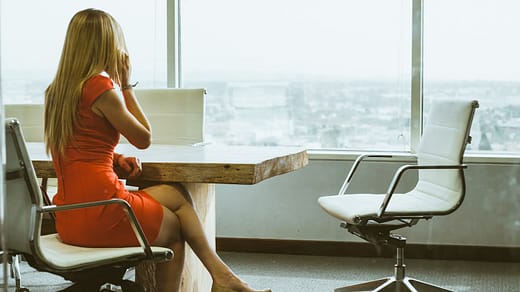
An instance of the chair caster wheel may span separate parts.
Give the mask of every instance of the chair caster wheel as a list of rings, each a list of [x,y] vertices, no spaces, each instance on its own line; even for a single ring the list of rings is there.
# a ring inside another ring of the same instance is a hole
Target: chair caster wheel
[[[99,291],[97,292],[120,292],[123,290],[119,286],[107,283],[107,284],[102,285]]]
[[[145,292],[145,291],[144,287],[140,284],[132,281],[124,280],[121,283],[121,287],[123,292]]]

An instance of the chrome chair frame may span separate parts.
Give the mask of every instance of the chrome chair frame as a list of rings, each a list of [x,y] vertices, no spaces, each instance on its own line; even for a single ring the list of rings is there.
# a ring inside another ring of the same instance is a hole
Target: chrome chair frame
[[[126,201],[119,199],[114,199],[57,206],[53,205],[45,206],[36,175],[25,144],[20,124],[16,118],[9,118],[5,120],[6,136],[6,169],[5,173],[6,183],[5,195],[6,201],[5,226],[3,231],[6,239],[6,253],[10,259],[12,273],[16,281],[16,291],[29,291],[21,286],[21,276],[19,263],[21,256],[34,268],[39,271],[51,272],[75,283],[64,291],[82,291],[96,289],[106,283],[123,286],[123,291],[142,291],[139,285],[125,281],[122,278],[127,269],[143,261],[167,261],[173,258],[173,251],[167,248],[150,246],[138,221],[131,207]],[[88,248],[72,246],[61,242],[57,234],[41,235],[42,214],[85,208],[110,205],[116,204],[121,206],[128,217],[129,221],[139,243],[140,247],[102,248]],[[52,255],[63,257],[68,261],[58,261]],[[82,259],[79,255],[89,254],[92,259]]]
[[[477,101],[472,100],[465,131],[465,143],[461,146],[458,164],[410,164],[402,166],[396,171],[388,187],[384,197],[375,214],[365,214],[351,218],[350,222],[344,221],[340,225],[351,233],[379,247],[387,245],[396,247],[396,262],[393,276],[339,288],[335,289],[335,292],[360,291],[450,291],[442,287],[405,276],[404,251],[406,243],[406,238],[400,235],[392,233],[393,230],[412,226],[424,219],[428,220],[437,215],[447,215],[459,208],[463,201],[466,191],[464,172],[468,165],[462,163],[463,154],[467,145],[471,143],[471,138],[469,134],[475,109],[479,106]],[[458,170],[457,176],[461,183],[460,198],[449,210],[425,212],[421,211],[413,212],[409,211],[401,213],[397,212],[388,212],[388,207],[402,177],[409,170],[427,171],[446,170]],[[368,153],[358,156],[349,171],[339,191],[337,196],[348,196],[347,191],[356,171],[362,162],[369,158],[387,159],[394,156],[375,153]],[[321,201],[322,196],[319,200],[323,208],[330,213]],[[337,213],[331,215],[341,219]]]

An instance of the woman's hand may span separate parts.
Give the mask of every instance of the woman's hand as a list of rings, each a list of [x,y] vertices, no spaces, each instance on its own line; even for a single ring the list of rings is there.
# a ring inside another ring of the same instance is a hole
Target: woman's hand
[[[133,157],[127,157],[123,155],[118,155],[117,158],[116,166],[117,166],[126,173],[128,174],[128,178],[138,177],[142,172],[142,166],[140,161],[139,158]]]
[[[120,70],[119,83],[118,85],[123,89],[124,87],[129,85],[131,75],[131,71],[132,69],[129,55],[125,52],[121,52],[120,58],[120,62],[119,66]]]

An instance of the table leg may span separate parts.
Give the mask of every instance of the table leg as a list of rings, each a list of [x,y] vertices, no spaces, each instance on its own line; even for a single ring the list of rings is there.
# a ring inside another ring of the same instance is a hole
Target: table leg
[[[215,217],[215,185],[202,183],[185,183],[184,185],[190,193],[192,197],[194,208],[200,219],[211,246],[215,249],[216,226]],[[180,292],[205,291],[210,291],[212,282],[210,275],[188,245],[186,245],[185,265],[181,279],[181,285]],[[136,268],[136,280],[143,285],[148,292],[153,292],[157,291],[155,280],[155,264],[147,262],[139,264]],[[175,254],[173,259],[175,261]]]

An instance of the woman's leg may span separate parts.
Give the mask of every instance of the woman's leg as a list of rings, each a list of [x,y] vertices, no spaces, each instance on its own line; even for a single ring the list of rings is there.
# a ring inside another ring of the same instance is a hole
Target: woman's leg
[[[157,285],[158,291],[178,291],[180,286],[182,270],[183,272],[185,253],[185,242],[181,235],[180,224],[175,214],[165,207],[163,205],[163,218],[158,236],[153,244],[167,247],[173,250],[174,254],[174,260],[158,263],[156,267],[155,277]]]
[[[154,244],[164,246],[168,246],[180,240],[186,240],[197,256],[208,270],[213,279],[213,283],[220,286],[232,289],[236,291],[254,291],[248,285],[241,281],[221,259],[211,247],[207,239],[200,221],[192,206],[190,196],[186,189],[181,185],[158,185],[143,189],[149,194],[157,200],[167,209],[164,216],[159,235]],[[167,270],[171,272],[178,273],[182,272],[182,267],[165,267],[167,264],[161,267],[161,275],[172,277],[174,275],[167,275]],[[176,218],[171,218],[172,213]],[[173,262],[175,262],[175,254]]]

